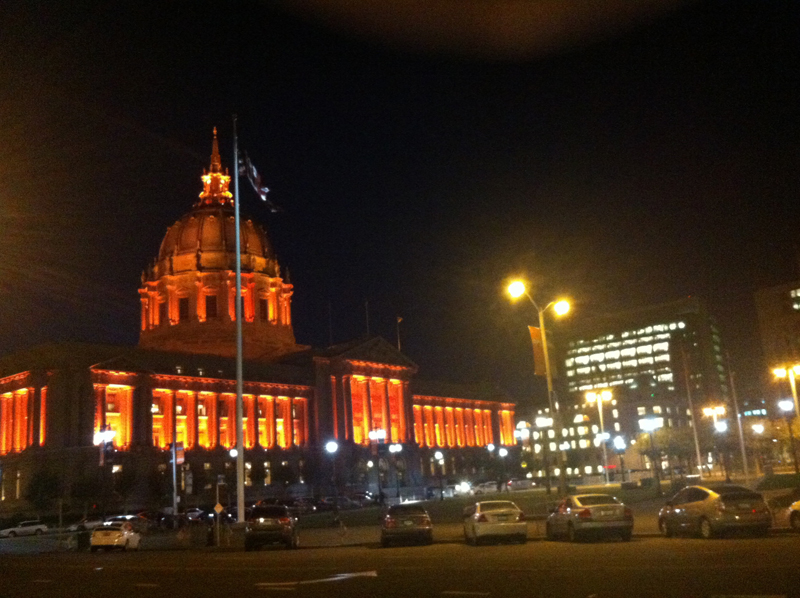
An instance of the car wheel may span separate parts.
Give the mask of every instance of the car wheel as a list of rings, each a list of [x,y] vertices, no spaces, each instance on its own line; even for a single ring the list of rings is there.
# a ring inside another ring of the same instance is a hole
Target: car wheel
[[[669,538],[673,536],[673,531],[667,520],[663,519],[659,519],[659,530],[662,536],[666,538]]]
[[[796,531],[800,531],[800,511],[793,511],[790,518],[790,525],[792,529]]]
[[[9,538],[15,538],[17,534],[13,531],[10,531],[8,535]]]
[[[571,542],[577,542],[581,539],[578,533],[575,529],[574,526],[571,522],[568,526],[567,538]]]
[[[631,540],[632,536],[632,530],[625,530],[621,532],[620,536],[622,541],[624,542],[628,542]]]
[[[35,535],[40,536],[38,535],[42,535],[43,531],[41,529],[37,529],[36,531],[35,529]]]
[[[711,525],[710,521],[704,517],[700,519],[698,526],[700,536],[704,539],[710,539],[715,536],[715,532]]]

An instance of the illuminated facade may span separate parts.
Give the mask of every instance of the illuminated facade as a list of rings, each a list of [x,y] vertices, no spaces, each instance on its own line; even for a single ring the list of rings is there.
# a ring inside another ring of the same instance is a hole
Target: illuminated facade
[[[134,470],[139,494],[165,476],[172,442],[181,443],[186,455],[180,476],[181,493],[198,503],[217,477],[233,472],[228,450],[236,445],[234,221],[229,175],[223,170],[215,131],[210,167],[202,176],[203,190],[193,208],[167,231],[156,259],[142,274],[140,344],[134,348],[71,344],[46,346],[0,359],[0,508],[23,498],[27,481],[47,466],[63,477],[65,489],[78,484],[82,475],[96,475],[98,462],[113,461],[114,472]],[[448,449],[440,474],[477,474],[474,464],[467,467],[459,454],[487,455],[486,445],[514,445],[514,404],[496,393],[466,387],[442,390],[414,378],[419,367],[381,337],[361,339],[321,349],[296,344],[291,317],[292,285],[284,281],[264,229],[252,220],[241,219],[242,254],[244,363],[243,426],[248,492],[257,495],[273,481],[324,484],[330,480],[329,463],[320,447],[333,438],[343,446],[345,484],[375,485],[366,465],[376,455],[381,482],[421,486],[434,472],[429,463],[435,450]],[[402,456],[395,455],[390,469],[381,448],[389,444],[403,445]],[[92,443],[100,432],[110,432],[111,442],[104,452]]]

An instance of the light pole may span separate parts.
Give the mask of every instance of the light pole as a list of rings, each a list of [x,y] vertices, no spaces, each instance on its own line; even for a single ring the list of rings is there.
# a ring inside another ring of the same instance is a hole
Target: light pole
[[[794,365],[784,368],[777,368],[773,370],[773,374],[780,379],[788,377],[792,394],[795,413],[800,413],[800,404],[798,404],[798,398],[796,382],[796,375],[800,375],[800,365]]]
[[[560,443],[563,438],[563,423],[560,411],[554,398],[552,374],[550,364],[546,333],[544,314],[551,306],[557,315],[561,316],[566,314],[570,307],[566,300],[552,301],[543,307],[539,307],[527,290],[525,284],[521,281],[514,281],[508,287],[508,292],[512,298],[516,299],[523,295],[527,297],[538,313],[540,338],[544,361],[547,386],[548,402],[550,413],[555,417],[557,441]],[[567,494],[566,471],[566,459],[563,449],[559,454],[559,493],[563,496]],[[546,472],[549,479],[549,466]]]
[[[537,417],[535,420],[535,424],[539,430],[541,441],[542,439],[543,460],[544,464],[545,476],[546,493],[551,495],[550,461],[549,454],[549,444],[550,440],[544,429],[553,427],[553,419],[548,417]]]
[[[434,457],[437,462],[439,466],[440,495],[440,501],[444,501],[444,486],[443,482],[444,470],[444,454],[440,451],[435,451]]]
[[[653,454],[653,466],[656,489],[656,496],[662,496],[659,467],[660,469],[660,458],[656,459],[658,454],[655,447],[654,431],[662,427],[664,421],[660,418],[646,418],[639,420],[639,425],[642,430],[649,433],[651,453]]]
[[[389,447],[389,452],[394,455],[395,476],[396,488],[396,497],[400,499],[400,483],[399,476],[398,459],[398,455],[402,450],[403,448],[402,444],[391,444]]]
[[[790,445],[793,458],[794,469],[796,475],[800,475],[800,468],[798,465],[798,461],[795,444],[795,438],[793,433],[792,424],[794,407],[791,401],[787,400],[781,400],[778,405],[783,414],[786,421],[790,439]]]
[[[106,472],[106,465],[108,448],[113,442],[116,433],[108,424],[104,424],[99,431],[94,434],[93,444],[99,447],[100,450],[99,463],[103,489],[102,495],[103,499],[103,507],[102,505],[103,516],[105,516],[109,482]]]
[[[727,413],[725,407],[721,405],[706,407],[702,410],[704,416],[712,417],[715,431],[721,433],[726,432],[728,428],[727,421],[717,419],[723,416]],[[726,481],[730,482],[729,469],[727,466],[727,445],[723,451],[722,457],[723,467],[725,471]]]
[[[325,448],[326,452],[331,456],[332,468],[332,474],[331,481],[334,488],[334,520],[338,522],[339,516],[338,489],[336,470],[336,456],[339,446],[335,440],[331,440],[326,443]]]
[[[610,484],[609,479],[608,468],[607,449],[606,442],[607,440],[604,428],[602,402],[610,402],[612,399],[612,392],[607,389],[599,392],[591,391],[586,393],[586,401],[592,403],[596,401],[598,409],[600,426],[600,435],[603,453],[603,463],[606,485]]]
[[[625,482],[625,467],[624,456],[627,446],[625,439],[621,436],[616,436],[614,439],[614,447],[616,451],[619,458],[622,480],[620,481]]]

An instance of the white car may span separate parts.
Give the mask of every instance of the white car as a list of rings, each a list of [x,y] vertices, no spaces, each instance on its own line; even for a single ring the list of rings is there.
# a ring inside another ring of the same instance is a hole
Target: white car
[[[495,500],[478,502],[464,510],[463,517],[464,533],[465,539],[468,544],[476,545],[484,539],[512,539],[524,544],[527,540],[527,524],[525,515],[516,504],[510,501]]]
[[[105,524],[98,527],[92,532],[90,544],[90,551],[95,552],[100,549],[109,550],[113,549],[130,550],[138,550],[141,542],[141,536],[138,532],[134,531],[133,526],[127,522],[119,523]]]
[[[67,527],[67,531],[71,532],[92,530],[99,526],[103,525],[105,519],[98,517],[87,517],[82,519],[78,522]]]
[[[509,491],[526,490],[532,489],[536,486],[535,482],[531,479],[523,478],[511,478],[506,484]]]
[[[476,495],[491,493],[498,493],[498,482],[494,481],[487,481],[479,484],[473,487],[473,493]]]
[[[40,535],[48,531],[47,525],[37,520],[30,521],[24,521],[13,527],[1,530],[0,531],[0,537],[9,538],[13,538],[18,536],[35,535]]]

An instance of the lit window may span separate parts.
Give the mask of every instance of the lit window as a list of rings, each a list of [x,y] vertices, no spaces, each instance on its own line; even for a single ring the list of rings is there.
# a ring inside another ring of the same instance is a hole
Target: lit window
[[[637,414],[640,415],[646,415],[646,407],[642,406],[638,406],[640,407],[637,407]]]
[[[652,346],[650,345],[641,345],[636,348],[637,354],[651,354],[652,352]]]
[[[599,432],[599,427],[596,425],[592,425],[592,431],[595,435],[596,434]]]
[[[615,431],[619,432],[621,429],[620,423],[618,422],[614,422],[614,427]]]
[[[585,439],[581,439],[579,442],[579,444],[580,448],[584,449],[588,447],[589,444],[587,440]]]
[[[619,417],[619,413],[617,409],[613,409],[612,412],[612,414],[613,418],[617,419]]]
[[[634,357],[636,353],[636,349],[632,347],[628,348],[626,348],[621,350],[620,354],[624,357]]]
[[[555,442],[551,442],[550,444],[549,442],[549,449],[551,452],[555,452],[557,449],[556,443]]]
[[[638,364],[641,365],[652,365],[654,362],[652,357],[644,357],[646,358],[641,358],[638,360]]]
[[[658,405],[654,405],[653,408],[653,413],[656,414],[660,414],[662,413],[662,409],[661,406]]]

